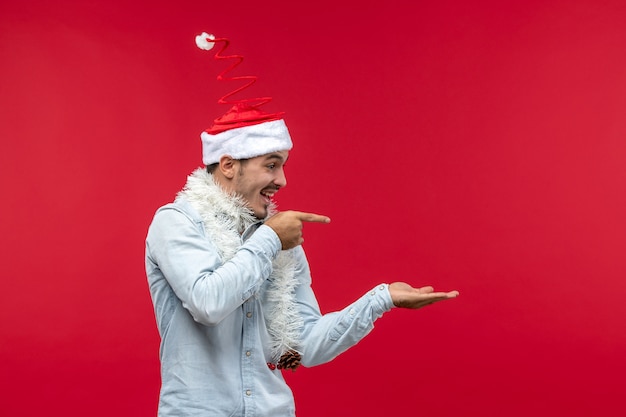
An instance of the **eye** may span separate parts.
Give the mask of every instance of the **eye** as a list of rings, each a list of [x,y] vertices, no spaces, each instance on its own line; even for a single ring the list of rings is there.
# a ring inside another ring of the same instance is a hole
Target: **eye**
[[[269,169],[274,169],[276,166],[276,164],[274,163],[270,164],[267,166]]]

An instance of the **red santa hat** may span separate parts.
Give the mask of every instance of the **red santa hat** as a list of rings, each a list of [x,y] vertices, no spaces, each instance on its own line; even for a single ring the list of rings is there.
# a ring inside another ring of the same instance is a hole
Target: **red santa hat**
[[[217,103],[233,105],[226,114],[214,120],[213,126],[201,133],[203,157],[203,164],[208,165],[218,162],[222,156],[227,155],[235,159],[246,159],[278,151],[290,150],[293,145],[287,128],[282,116],[284,112],[274,113],[268,113],[259,109],[260,106],[270,101],[272,97],[267,97],[233,100],[226,100],[231,96],[256,83],[257,76],[224,76],[230,71],[240,64],[243,59],[241,55],[221,55],[231,42],[225,38],[216,38],[212,35],[206,33],[196,36],[196,43],[199,48],[205,50],[211,50],[218,43],[222,43],[222,48],[213,56],[219,60],[234,60],[231,66],[224,70],[217,76],[217,80],[244,80],[245,84],[219,99]]]

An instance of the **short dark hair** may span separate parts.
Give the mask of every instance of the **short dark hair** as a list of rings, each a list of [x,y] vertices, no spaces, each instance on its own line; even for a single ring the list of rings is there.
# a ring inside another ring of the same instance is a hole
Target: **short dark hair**
[[[213,174],[219,165],[219,162],[217,162],[206,166],[206,169],[207,173],[212,174]],[[246,159],[242,159],[238,160],[242,166],[242,168],[249,159],[250,158],[244,158]]]
[[[206,168],[207,173],[212,174],[216,170],[219,165],[219,163],[212,163],[214,164],[207,165]]]

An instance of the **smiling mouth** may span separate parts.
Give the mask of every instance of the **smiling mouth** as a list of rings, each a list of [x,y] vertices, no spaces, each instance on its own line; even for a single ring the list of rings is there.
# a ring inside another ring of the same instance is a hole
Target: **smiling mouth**
[[[267,204],[271,204],[274,194],[275,196],[276,191],[274,190],[263,190],[265,191],[261,191],[260,194]]]

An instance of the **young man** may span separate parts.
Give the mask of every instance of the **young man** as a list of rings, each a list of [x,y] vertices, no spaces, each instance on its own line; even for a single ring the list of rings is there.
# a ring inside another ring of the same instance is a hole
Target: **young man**
[[[434,292],[432,287],[413,288],[405,283],[380,284],[341,311],[322,315],[312,289],[309,268],[302,246],[302,227],[305,222],[329,223],[330,219],[322,215],[292,211],[273,213],[272,198],[287,182],[283,168],[292,147],[291,139],[281,114],[268,114],[244,103],[238,103],[202,135],[204,168],[199,168],[188,177],[186,185],[174,202],[157,210],[146,239],[146,269],[161,341],[160,351],[162,384],[159,405],[159,416],[294,416],[295,412],[293,395],[283,378],[281,369],[296,369],[299,365],[312,366],[328,362],[355,344],[371,331],[374,321],[395,306],[416,309],[435,302],[456,297],[458,292]]]

